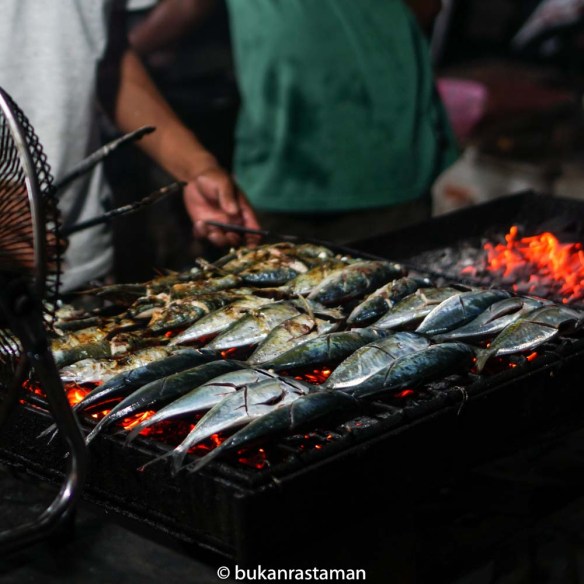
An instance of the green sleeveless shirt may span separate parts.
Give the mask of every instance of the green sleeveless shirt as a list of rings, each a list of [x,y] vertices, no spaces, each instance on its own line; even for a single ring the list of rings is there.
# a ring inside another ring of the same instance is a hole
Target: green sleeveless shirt
[[[237,72],[242,101],[236,136],[235,175],[254,207],[267,211],[325,212],[384,207],[412,200],[426,194],[437,175],[456,155],[452,135],[434,87],[427,45],[412,15],[401,0],[228,0]]]

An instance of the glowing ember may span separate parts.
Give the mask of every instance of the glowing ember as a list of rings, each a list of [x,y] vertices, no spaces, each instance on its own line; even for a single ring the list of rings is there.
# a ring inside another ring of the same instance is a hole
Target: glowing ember
[[[518,226],[512,226],[505,238],[505,244],[486,243],[484,247],[487,253],[487,270],[497,274],[509,283],[513,282],[512,288],[517,292],[543,295],[545,291],[563,297],[562,302],[567,303],[584,299],[584,251],[581,243],[560,243],[552,233],[546,232],[530,237],[518,237]],[[473,274],[477,271],[473,265],[461,270],[466,274]]]
[[[405,398],[410,396],[414,394],[414,390],[412,389],[405,389],[395,394],[395,397],[400,398]]]
[[[227,349],[220,352],[222,358],[225,359],[229,358],[229,356],[235,354],[233,353],[237,352],[237,348],[229,348],[231,349]]]
[[[331,375],[332,371],[330,368],[324,368],[322,369],[315,369],[311,371],[295,376],[295,379],[318,385],[324,383],[328,378]]]
[[[256,451],[251,452],[241,451],[238,453],[238,462],[246,466],[261,470],[268,464],[265,451],[263,448],[260,448]]]
[[[139,424],[152,416],[157,412],[153,411],[147,411],[140,414],[136,414],[128,417],[123,420],[122,423],[123,428],[128,431],[132,429]]]

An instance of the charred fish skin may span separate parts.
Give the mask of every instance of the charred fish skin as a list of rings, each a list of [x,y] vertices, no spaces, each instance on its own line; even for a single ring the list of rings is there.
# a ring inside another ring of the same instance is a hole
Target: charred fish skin
[[[386,372],[398,358],[426,349],[430,346],[430,341],[424,336],[408,332],[397,332],[387,338],[375,341],[360,348],[338,365],[323,385],[326,389],[337,390],[344,390],[348,388],[358,387],[361,392],[369,389],[374,389],[384,383]]]
[[[432,288],[420,289],[404,298],[388,310],[385,315],[370,326],[375,329],[398,329],[412,326],[420,321],[428,315],[435,307],[448,298],[461,294],[461,290],[451,287],[445,287],[443,288]]]
[[[228,395],[201,418],[194,428],[181,443],[171,453],[175,473],[179,470],[187,451],[191,448],[214,434],[232,429],[239,426],[244,425],[292,402],[312,391],[308,385],[301,385],[294,380],[272,378],[245,388],[238,392]]]
[[[191,325],[203,316],[221,308],[238,299],[237,295],[230,293],[219,292],[212,295],[204,295],[185,298],[171,301],[162,309],[153,314],[148,326],[149,332],[154,335],[159,334],[178,329],[183,329]]]
[[[412,278],[404,277],[392,281],[378,289],[356,307],[352,311],[347,320],[347,323],[354,326],[365,326],[379,319],[393,306],[398,302],[407,296],[415,292],[420,286],[420,281]]]
[[[533,298],[511,297],[511,298],[500,300],[492,305],[473,320],[465,325],[443,334],[433,336],[434,340],[439,342],[444,341],[459,341],[470,342],[482,340],[490,337],[500,332],[507,326],[545,304],[545,301]]]
[[[389,333],[365,328],[341,332],[330,333],[304,342],[292,348],[283,354],[267,362],[260,364],[262,367],[280,371],[313,365],[327,364],[343,359],[364,345],[384,337]]]
[[[512,323],[502,330],[487,349],[477,349],[477,370],[480,372],[491,357],[513,354],[533,350],[542,344],[555,338],[562,331],[569,333],[579,328],[582,324],[583,313],[558,305],[544,306],[528,314]]]
[[[473,348],[463,343],[443,343],[397,358],[385,374],[382,382],[376,387],[366,386],[362,388],[358,386],[345,390],[354,397],[361,398],[384,392],[419,386],[429,381],[449,375],[457,372],[470,370],[474,362],[475,352]]]
[[[284,259],[278,259],[254,265],[239,273],[239,275],[244,283],[251,286],[266,287],[282,285],[293,279],[299,275],[308,272],[306,264],[299,260],[294,258],[288,258]]]
[[[297,316],[299,312],[292,303],[284,301],[267,305],[247,314],[235,322],[206,345],[204,349],[218,351],[250,345],[255,345],[264,340],[271,331],[278,325],[288,319]]]
[[[328,306],[334,306],[359,297],[368,292],[372,291],[391,280],[404,276],[406,270],[400,265],[389,262],[375,261],[364,261],[353,263],[333,273],[326,278],[309,294],[308,298]]]
[[[162,395],[169,403],[162,408],[155,414],[135,427],[128,436],[127,440],[131,441],[144,429],[166,420],[211,409],[229,395],[247,387],[251,387],[266,380],[274,378],[273,374],[263,370],[246,367],[243,362],[231,361],[231,367],[221,366],[221,374],[209,376],[212,368],[210,366],[205,373],[205,381],[186,384],[181,380],[163,380],[159,383],[150,387],[142,388],[136,396],[143,401],[147,397],[151,402],[152,396]]]
[[[360,402],[346,393],[339,391],[322,391],[302,396],[290,404],[274,410],[253,421],[227,439],[220,445],[191,466],[187,467],[189,471],[196,472],[200,470],[217,457],[238,451],[244,448],[263,443],[265,441],[283,435],[291,433],[301,428],[310,426],[331,413],[341,414],[358,410]]]
[[[52,351],[56,366],[60,369],[73,364],[79,361],[87,359],[105,359],[113,357],[110,341],[105,340],[97,342],[78,346],[70,349],[58,350]]]
[[[178,299],[196,295],[207,294],[234,288],[240,285],[241,279],[237,276],[233,274],[229,274],[225,276],[205,280],[186,283],[182,283],[174,284],[170,290],[170,295],[172,299]]]
[[[80,384],[95,383],[103,383],[119,374],[151,363],[169,356],[173,351],[166,347],[152,347],[141,350],[122,359],[104,359],[100,360],[90,359],[82,360],[61,369],[59,373],[62,381],[65,382]]]
[[[495,302],[510,297],[510,293],[503,290],[483,290],[466,292],[456,295],[445,300],[437,306],[428,314],[417,328],[416,332],[431,336],[445,333],[469,322],[480,314]]]

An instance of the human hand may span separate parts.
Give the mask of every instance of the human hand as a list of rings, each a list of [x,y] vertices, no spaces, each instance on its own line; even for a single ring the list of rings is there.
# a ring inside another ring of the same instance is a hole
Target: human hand
[[[241,239],[239,235],[233,232],[226,232],[216,226],[208,225],[206,221],[213,221],[237,225],[253,229],[259,229],[259,224],[251,206],[245,196],[232,179],[224,170],[218,167],[211,167],[197,175],[193,180],[189,181],[184,191],[184,198],[185,206],[193,222],[194,237],[207,239],[217,246],[235,246],[240,244]],[[260,237],[249,233],[244,238],[247,245],[256,245]]]

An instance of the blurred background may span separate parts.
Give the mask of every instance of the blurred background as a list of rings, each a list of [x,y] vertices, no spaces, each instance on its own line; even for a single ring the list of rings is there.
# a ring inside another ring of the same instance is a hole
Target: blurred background
[[[462,156],[436,182],[432,192],[435,215],[528,189],[555,196],[584,197],[584,115],[583,108],[584,0],[407,0],[429,37],[437,85],[459,142]],[[231,48],[227,10],[223,2],[217,2],[197,26],[166,46],[141,49],[142,56],[157,84],[180,117],[227,168],[231,167],[234,128],[239,104]],[[211,252],[191,240],[190,225],[178,196],[140,214],[116,222],[117,276],[120,281],[134,281],[151,277],[153,266],[159,269],[179,269],[189,264],[195,255]],[[134,200],[171,180],[155,167],[134,147],[109,161],[108,172],[119,204]],[[129,4],[127,25],[130,35],[158,2],[153,0],[135,0]],[[104,140],[113,137],[111,129],[104,123]]]

